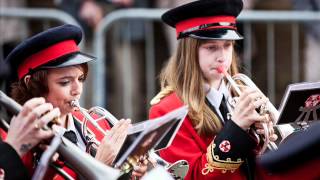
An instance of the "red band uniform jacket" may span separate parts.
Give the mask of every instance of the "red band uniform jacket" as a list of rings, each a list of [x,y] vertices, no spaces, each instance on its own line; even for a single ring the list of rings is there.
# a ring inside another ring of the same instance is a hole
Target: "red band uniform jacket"
[[[227,179],[231,180],[236,179],[247,179],[247,175],[240,167],[252,153],[257,143],[249,135],[249,134],[236,125],[233,121],[229,120],[225,123],[223,128],[218,134],[210,136],[202,136],[197,133],[191,120],[188,115],[184,121],[170,147],[160,151],[160,156],[170,163],[183,159],[188,161],[190,167],[185,180],[197,179],[201,180],[210,179]],[[159,117],[183,105],[183,103],[175,93],[173,93],[160,100],[160,102],[152,106],[150,110],[150,119]]]
[[[256,148],[256,144],[249,134],[243,130],[230,120],[227,121],[221,131],[217,134],[211,137],[201,136],[197,133],[189,117],[187,116],[184,121],[171,145],[166,149],[160,151],[160,156],[167,161],[171,163],[183,159],[188,161],[190,167],[187,175],[185,179],[188,180],[222,179],[235,180],[248,179],[271,180],[287,180],[296,179],[315,180],[320,178],[320,160],[317,158],[310,162],[294,162],[300,165],[286,172],[273,174],[268,172],[253,161],[251,165],[246,161],[251,155]],[[183,105],[183,103],[175,93],[172,93],[159,101],[159,102],[151,107],[149,115],[151,119],[161,116]],[[249,169],[249,173],[244,171]]]

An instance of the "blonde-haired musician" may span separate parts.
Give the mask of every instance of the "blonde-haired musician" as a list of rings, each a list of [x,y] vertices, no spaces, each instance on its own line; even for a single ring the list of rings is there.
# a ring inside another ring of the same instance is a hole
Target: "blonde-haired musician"
[[[236,41],[242,39],[236,29],[236,18],[241,11],[243,4],[241,0],[200,0],[183,5],[170,10],[163,14],[162,19],[165,23],[175,28],[178,40],[178,47],[161,74],[161,92],[153,99],[150,111],[150,118],[158,117],[184,104],[188,105],[189,113],[169,148],[160,151],[160,156],[169,162],[173,162],[181,159],[188,160],[190,167],[186,179],[250,179],[254,177],[253,165],[256,153],[259,149],[258,144],[248,130],[253,125],[257,125],[257,132],[262,134],[263,131],[259,125],[263,122],[268,124],[272,130],[272,123],[268,117],[260,114],[255,110],[268,102],[267,98],[259,92],[248,88],[244,89],[230,115],[228,115],[230,108],[226,102],[232,95],[226,86],[223,74],[217,69],[222,68],[226,70],[232,75],[238,72],[236,59],[237,55],[234,48]],[[271,140],[276,139],[271,129]]]

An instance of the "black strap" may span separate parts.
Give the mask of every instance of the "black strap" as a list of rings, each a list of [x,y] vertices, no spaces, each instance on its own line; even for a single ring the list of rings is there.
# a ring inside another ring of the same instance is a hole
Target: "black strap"
[[[229,112],[229,110],[228,110],[225,98],[223,96],[223,98],[220,105],[219,109],[222,115],[225,120],[225,121],[222,121],[220,115],[219,117],[216,108],[211,104],[207,98],[205,100],[206,103],[209,107],[218,117],[222,123],[224,123],[227,119],[227,115]],[[250,158],[246,158],[244,163],[241,166],[241,171],[244,172],[247,178],[247,180],[253,180],[255,179],[254,168],[253,163],[252,165],[252,160]],[[253,162],[254,164],[254,161]]]
[[[227,116],[229,115],[227,115],[229,112],[226,102],[224,95],[221,102],[221,103],[219,107],[219,109],[224,120],[225,122],[228,120]]]
[[[66,131],[63,136],[71,141],[72,143],[77,144],[78,140],[75,132],[70,130],[71,131]]]
[[[209,107],[216,115],[223,124],[224,124],[224,122],[220,116],[219,116],[217,111],[215,107],[211,104],[207,98],[206,97],[205,102]]]
[[[78,120],[74,117],[73,116],[74,120],[74,124],[76,129],[79,133],[81,138],[85,145],[87,145],[87,141],[85,136],[84,135],[83,133],[82,135],[82,126],[81,128],[82,124],[78,121],[80,120]]]

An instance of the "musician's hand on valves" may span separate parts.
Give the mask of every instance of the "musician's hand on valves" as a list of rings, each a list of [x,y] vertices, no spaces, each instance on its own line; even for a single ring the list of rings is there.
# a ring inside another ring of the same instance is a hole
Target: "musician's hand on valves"
[[[263,104],[265,105],[268,101],[268,99],[262,94],[259,91],[248,88],[250,87],[245,87],[247,88],[244,88],[235,105],[234,110],[231,115],[232,116],[232,120],[240,127],[245,130],[248,130],[253,123],[269,122],[268,121],[270,120],[264,115],[260,115],[257,111]]]
[[[128,132],[128,130],[131,125],[131,120],[129,119],[123,120],[125,119],[121,119],[111,130],[107,132],[107,133],[103,139],[97,151],[95,158],[100,161],[107,165],[111,165],[113,161],[118,153],[121,147],[124,142]]]
[[[277,140],[278,136],[275,134],[273,126],[274,126],[273,121],[270,119],[270,121],[267,122],[269,134],[269,141],[273,141],[273,142]],[[262,135],[266,134],[265,133],[263,127],[261,123],[255,123],[256,130],[257,134]],[[269,113],[265,115],[269,116],[269,118],[270,118]]]
[[[141,156],[137,165],[133,167],[132,175],[132,179],[139,179],[147,172],[148,166],[147,167],[148,163],[148,159],[147,156]]]
[[[53,108],[52,104],[46,103],[44,98],[33,98],[28,101],[24,104],[20,113],[16,116],[12,118],[10,126],[7,137],[5,141],[13,147],[19,155],[21,157],[41,141],[49,138],[53,136],[52,130],[48,129],[44,129],[42,128],[55,118],[60,116],[60,112],[58,108]]]

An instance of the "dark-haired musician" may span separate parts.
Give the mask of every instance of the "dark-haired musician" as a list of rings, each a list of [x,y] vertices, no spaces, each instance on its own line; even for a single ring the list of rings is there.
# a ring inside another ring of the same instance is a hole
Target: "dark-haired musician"
[[[80,99],[88,71],[88,62],[95,58],[79,51],[78,45],[82,37],[82,32],[79,27],[72,25],[64,25],[49,29],[34,36],[26,40],[15,48],[6,58],[6,62],[12,65],[16,71],[18,81],[12,85],[12,97],[21,104],[33,97],[43,97],[55,107],[59,108],[61,113],[60,117],[61,125],[68,130],[65,134],[66,137],[77,145],[81,149],[85,151],[87,142],[81,131],[82,115],[76,111],[78,109],[70,105],[72,101]],[[127,131],[131,123],[129,119],[122,120],[111,129],[106,121],[102,121],[98,122],[104,130],[111,130],[105,135],[92,128],[92,132],[101,144],[98,148],[95,158],[103,162],[108,165],[110,165],[121,147],[127,134]],[[146,171],[146,167],[142,162],[141,167],[136,167],[133,176],[141,176]],[[68,168],[64,162],[59,161],[56,165],[61,167],[72,176],[76,177],[75,172]],[[29,168],[33,167],[33,154],[29,153],[25,158],[25,162]],[[63,178],[58,175],[53,174],[51,170],[46,177],[48,179],[52,178],[56,179]],[[39,125],[39,130],[44,126]]]

